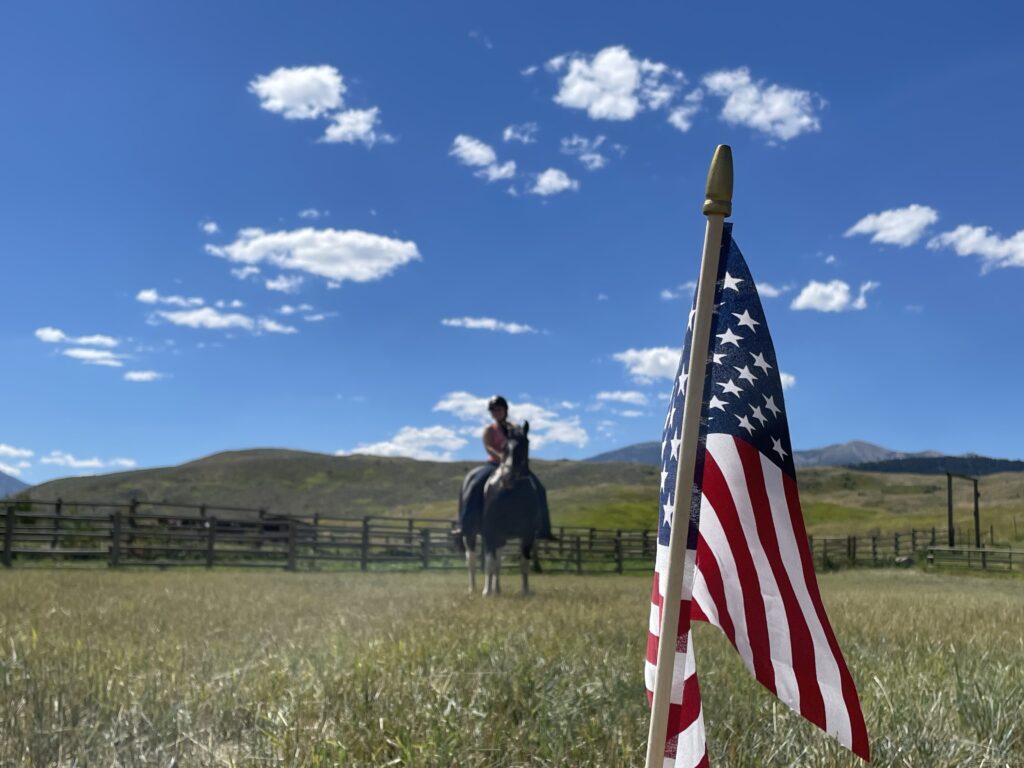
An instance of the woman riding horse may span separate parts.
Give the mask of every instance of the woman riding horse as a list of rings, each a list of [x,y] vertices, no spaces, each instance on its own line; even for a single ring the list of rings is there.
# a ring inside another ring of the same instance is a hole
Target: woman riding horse
[[[459,526],[461,532],[475,532],[479,527],[482,516],[484,503],[484,488],[488,479],[502,462],[510,423],[508,419],[508,403],[504,397],[497,395],[488,400],[488,408],[493,421],[483,431],[483,443],[488,456],[487,463],[470,471],[466,476],[463,483],[459,506]],[[555,540],[551,530],[550,517],[545,487],[531,470],[529,477],[537,492],[541,503],[541,525],[537,538]]]

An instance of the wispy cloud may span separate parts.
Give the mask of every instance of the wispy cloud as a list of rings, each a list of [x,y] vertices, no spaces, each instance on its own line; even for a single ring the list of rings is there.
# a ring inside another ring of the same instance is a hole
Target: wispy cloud
[[[494,331],[512,334],[537,333],[536,329],[528,325],[514,322],[506,322],[487,317],[463,317],[461,318],[446,318],[441,321],[442,325],[449,327],[456,327],[470,329]]]
[[[675,376],[680,357],[680,350],[667,347],[652,347],[650,348],[631,348],[613,355],[613,359],[623,364],[634,380],[640,383],[650,383],[655,380],[663,378],[670,379]]]
[[[1009,267],[1024,267],[1024,230],[1019,231],[1011,237],[1001,238],[993,233],[988,227],[982,226],[961,225],[954,229],[932,238],[928,243],[929,249],[951,248],[960,256],[978,256],[982,262],[982,272],[986,273],[993,269]]]

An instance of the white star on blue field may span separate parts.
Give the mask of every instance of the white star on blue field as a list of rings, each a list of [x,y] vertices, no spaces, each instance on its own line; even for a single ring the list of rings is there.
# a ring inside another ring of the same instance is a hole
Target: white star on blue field
[[[0,148],[0,249],[4,290],[0,331],[0,470],[31,483],[62,475],[174,464],[221,450],[273,446],[324,452],[363,452],[431,459],[483,459],[479,436],[488,395],[505,394],[515,419],[531,419],[534,456],[580,458],[660,436],[686,324],[703,236],[703,180],[716,143],[730,143],[736,161],[734,232],[755,278],[776,349],[794,450],[860,438],[898,449],[1020,457],[1024,415],[1012,397],[1024,372],[1018,328],[1024,284],[1024,212],[1018,187],[1024,173],[1021,10],[1006,2],[978,11],[915,1],[875,11],[858,5],[693,5],[367,3],[237,4],[60,3],[13,0],[0,9]]]

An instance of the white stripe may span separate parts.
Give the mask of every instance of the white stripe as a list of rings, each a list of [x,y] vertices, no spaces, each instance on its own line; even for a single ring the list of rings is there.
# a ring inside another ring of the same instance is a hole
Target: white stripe
[[[685,681],[696,673],[695,662],[692,652],[689,652],[691,648],[692,637],[688,635],[687,644],[688,652],[684,653],[676,652],[673,658],[673,671],[670,695],[670,702],[677,705],[682,703],[682,698]],[[645,683],[648,691],[653,691],[655,682],[657,678],[657,666],[645,659]]]
[[[711,595],[702,571],[698,569],[695,574],[694,582],[693,599],[703,612],[711,624],[721,629],[721,624],[719,618],[718,607]]]
[[[762,456],[761,464],[781,554],[806,623],[810,631],[814,648],[817,680],[825,705],[827,732],[848,748],[852,748],[852,732],[849,714],[843,694],[839,667],[818,617],[804,578],[799,548],[793,528],[780,469],[770,460]]]
[[[679,735],[676,758],[676,768],[695,768],[703,758],[706,752],[706,742],[702,707],[694,722]]]
[[[758,534],[756,520],[741,460],[733,436],[721,434],[712,434],[707,437],[707,451],[714,459],[722,473],[734,503],[746,544],[754,565],[764,606],[769,645],[769,653],[775,677],[775,684],[778,698],[799,713],[799,690],[792,659],[792,642],[789,631],[789,621],[780,591],[762,542]]]
[[[748,636],[740,581],[732,553],[716,512],[706,497],[702,497],[700,528],[701,535],[718,564],[722,579],[726,606],[719,606],[731,617],[735,632],[736,647],[748,670],[754,675],[753,657]]]
[[[665,586],[667,582],[667,576],[669,556],[669,546],[658,544],[656,552],[656,562],[655,569],[659,575],[659,593],[663,598],[665,594]],[[696,559],[696,550],[685,549],[683,572],[683,589],[681,593],[681,599],[686,600],[690,598],[686,590],[687,583],[692,588]]]
[[[660,637],[661,610],[658,604],[651,602],[650,606],[649,625],[649,630],[650,634],[656,637]]]

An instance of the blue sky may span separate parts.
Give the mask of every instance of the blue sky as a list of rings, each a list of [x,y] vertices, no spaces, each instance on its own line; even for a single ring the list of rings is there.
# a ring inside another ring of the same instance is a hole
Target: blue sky
[[[793,377],[786,399],[794,445],[802,449],[860,437],[892,447],[1019,457],[1024,411],[1013,403],[1023,375],[1019,317],[1024,279],[1024,228],[1019,183],[1024,167],[1020,10],[1008,3],[960,9],[916,2],[871,6],[536,3],[433,3],[171,4],[14,2],[0,9],[0,82],[6,105],[0,127],[0,248],[4,289],[0,344],[0,468],[33,483],[61,475],[177,463],[221,450],[264,446],[457,458],[480,457],[481,400],[498,391],[513,401],[513,416],[532,418],[537,457],[580,457],[659,436],[703,236],[702,183],[715,144],[731,143],[736,160],[735,235],[758,282],[782,369]]]

